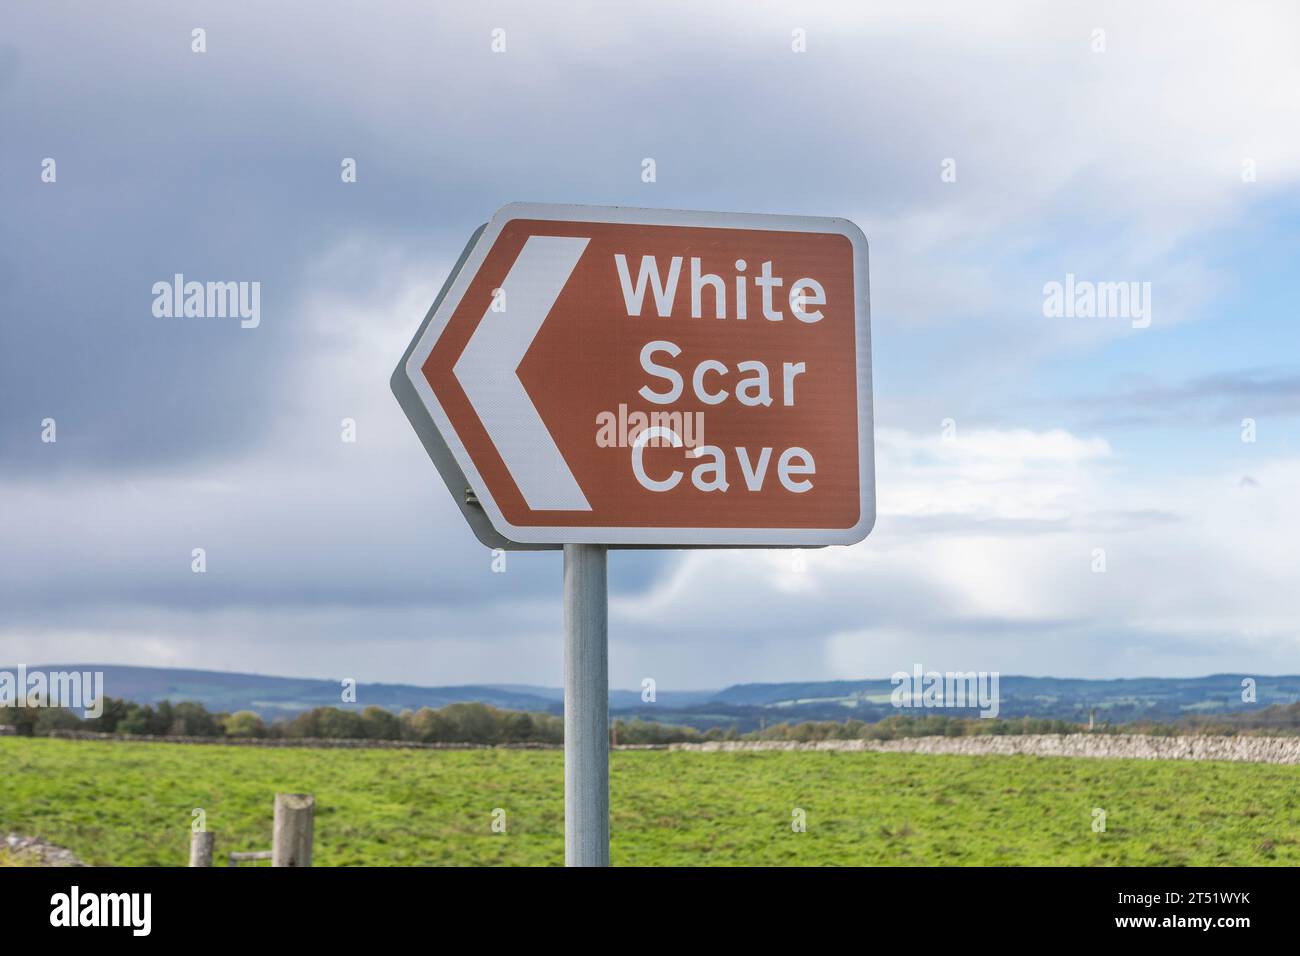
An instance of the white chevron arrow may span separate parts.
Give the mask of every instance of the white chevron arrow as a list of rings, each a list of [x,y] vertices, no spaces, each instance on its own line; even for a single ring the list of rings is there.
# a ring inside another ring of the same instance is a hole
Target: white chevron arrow
[[[590,241],[587,237],[529,236],[502,284],[505,308],[498,312],[489,307],[453,368],[455,374],[531,511],[557,510],[590,511],[591,507],[517,375],[519,366]]]

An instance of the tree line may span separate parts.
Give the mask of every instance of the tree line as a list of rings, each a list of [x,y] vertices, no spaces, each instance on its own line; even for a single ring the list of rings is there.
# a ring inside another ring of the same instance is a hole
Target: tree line
[[[428,743],[509,744],[561,744],[563,740],[563,717],[554,714],[508,710],[471,702],[394,713],[377,705],[355,710],[331,706],[312,708],[293,717],[267,721],[253,711],[211,712],[202,703],[161,701],[156,706],[106,697],[100,717],[82,718],[68,709],[44,707],[0,707],[0,726],[10,725],[19,736],[45,736],[62,731],[74,731],[160,737],[383,740]],[[657,744],[721,739],[722,731],[702,733],[693,728],[639,720],[616,720],[613,732],[618,743]]]
[[[100,717],[82,718],[62,708],[0,708],[0,724],[13,725],[17,734],[39,736],[69,730],[148,736],[187,736],[211,738],[359,739],[437,743],[562,743],[563,719],[555,715],[502,710],[480,703],[458,703],[435,709],[427,707],[397,714],[375,705],[358,710],[327,706],[310,709],[290,718],[267,721],[253,711],[211,712],[202,703],[162,701],[155,706],[106,697]]]
[[[562,744],[564,718],[553,714],[507,710],[480,703],[460,703],[397,713],[372,705],[359,710],[328,706],[310,709],[290,718],[267,721],[252,711],[210,712],[202,703],[162,701],[155,706],[106,697],[100,717],[83,719],[67,709],[43,707],[0,708],[0,725],[10,725],[18,735],[45,736],[58,731],[85,731],[145,736],[184,736],[214,738],[346,739],[469,744]],[[1064,734],[1088,732],[1084,725],[1057,719],[1033,718],[989,719],[935,715],[896,714],[868,724],[862,720],[785,722],[742,734],[733,726],[699,730],[689,726],[636,719],[614,719],[611,738],[618,744],[653,745],[730,740],[766,740],[800,742],[861,739],[884,740],[929,736],[962,736],[1020,734]],[[1299,703],[1217,715],[1192,715],[1173,722],[1143,721],[1096,727],[1098,733],[1245,735],[1300,735]]]

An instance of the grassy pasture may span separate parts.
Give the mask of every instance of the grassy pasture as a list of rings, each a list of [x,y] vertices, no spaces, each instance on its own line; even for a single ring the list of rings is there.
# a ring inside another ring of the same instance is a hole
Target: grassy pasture
[[[998,865],[1017,864],[1300,865],[1300,766],[1212,762],[814,752],[726,753],[619,751],[612,754],[612,860],[617,865]],[[193,808],[204,808],[208,828],[217,834],[217,853],[270,848],[272,795],[279,790],[316,794],[316,865],[557,865],[563,862],[562,754],[556,751],[317,750],[0,738],[0,831],[40,835],[92,864],[184,865]],[[493,810],[505,810],[506,834],[492,831]],[[1093,832],[1094,808],[1105,810],[1106,832]],[[792,831],[793,810],[805,811],[806,832]]]

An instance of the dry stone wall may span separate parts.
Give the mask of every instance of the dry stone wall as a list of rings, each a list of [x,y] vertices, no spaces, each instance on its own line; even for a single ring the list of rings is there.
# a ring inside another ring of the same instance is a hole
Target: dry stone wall
[[[724,751],[789,751],[810,750],[893,752],[930,754],[1067,756],[1071,757],[1242,761],[1287,764],[1300,763],[1300,737],[1149,736],[1080,733],[1065,735],[997,735],[954,737],[922,737],[887,741],[849,740],[804,743],[773,741],[731,741],[670,745],[671,750]]]

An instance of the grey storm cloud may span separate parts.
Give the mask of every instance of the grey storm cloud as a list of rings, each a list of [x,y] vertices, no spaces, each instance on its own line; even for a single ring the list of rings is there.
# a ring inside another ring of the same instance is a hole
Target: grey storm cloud
[[[1243,417],[1265,416],[1290,417],[1300,414],[1300,374],[1290,370],[1275,369],[1251,369],[1196,377],[1175,385],[1153,384],[1110,391],[1075,400],[1074,407],[1083,412],[1085,426],[1092,428],[1163,425],[1172,426],[1202,426],[1240,423]]]
[[[950,57],[944,74],[927,78],[882,30],[839,30],[825,12],[806,20],[820,56],[792,57],[785,18],[734,5],[698,11],[702,29],[685,33],[645,13],[590,9],[566,23],[527,3],[493,11],[509,32],[509,54],[494,56],[487,45],[493,21],[455,4],[395,4],[366,15],[347,4],[282,4],[275,11],[146,3],[78,10],[75,18],[57,4],[12,8],[2,68],[3,163],[5,348],[0,356],[0,463],[9,470],[47,472],[51,458],[29,440],[35,423],[53,415],[70,440],[58,462],[71,467],[130,469],[233,453],[264,437],[287,363],[311,345],[293,305],[310,291],[303,269],[333,242],[348,236],[381,236],[443,270],[472,230],[503,202],[524,198],[833,214],[887,220],[940,199],[937,160],[957,150],[969,159],[985,202],[1014,198],[1022,176],[978,161],[987,146],[951,91],[983,70],[973,50]],[[259,281],[264,321],[254,333],[209,320],[159,320],[150,315],[151,285],[179,273],[197,281]],[[885,310],[915,308],[884,282],[876,297]],[[653,195],[635,174],[646,155],[659,163]],[[358,183],[344,190],[338,179],[342,157],[358,159]],[[58,163],[58,185],[41,183],[38,163],[48,155]],[[190,52],[190,29],[207,30],[207,53]]]

